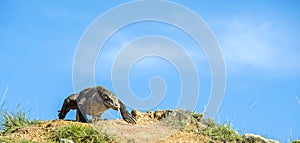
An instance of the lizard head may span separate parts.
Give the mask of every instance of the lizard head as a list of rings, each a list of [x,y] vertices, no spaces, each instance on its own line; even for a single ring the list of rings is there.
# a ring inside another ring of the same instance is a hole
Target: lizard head
[[[115,110],[118,110],[120,107],[119,101],[117,97],[112,93],[108,91],[104,91],[102,94],[102,98],[104,102],[104,103],[106,106]]]

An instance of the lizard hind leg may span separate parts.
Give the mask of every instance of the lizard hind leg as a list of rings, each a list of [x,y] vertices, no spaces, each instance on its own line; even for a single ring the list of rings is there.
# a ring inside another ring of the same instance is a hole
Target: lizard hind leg
[[[87,118],[86,114],[83,110],[77,109],[76,116],[76,121],[83,122],[87,123]]]
[[[80,122],[79,112],[77,108],[76,113],[76,121],[79,122]]]

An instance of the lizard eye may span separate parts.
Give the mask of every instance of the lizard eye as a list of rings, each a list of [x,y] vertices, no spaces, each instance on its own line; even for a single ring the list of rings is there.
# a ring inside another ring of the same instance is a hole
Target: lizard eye
[[[106,96],[103,97],[105,101],[106,100],[109,98]]]
[[[107,101],[111,101],[111,99],[106,96],[104,96],[104,100]]]

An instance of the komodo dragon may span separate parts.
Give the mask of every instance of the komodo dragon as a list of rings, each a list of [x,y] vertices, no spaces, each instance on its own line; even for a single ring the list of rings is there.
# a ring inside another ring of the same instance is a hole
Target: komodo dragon
[[[62,108],[58,112],[59,119],[64,119],[67,113],[72,109],[76,109],[76,120],[82,122],[87,122],[87,118],[86,114],[92,115],[94,119],[94,117],[100,117],[103,112],[111,108],[114,110],[118,110],[121,114],[122,118],[127,122],[129,123],[136,124],[135,120],[132,116],[126,109],[125,105],[111,92],[105,88],[101,86],[96,86],[96,87],[84,89],[78,94],[72,94],[65,99]]]

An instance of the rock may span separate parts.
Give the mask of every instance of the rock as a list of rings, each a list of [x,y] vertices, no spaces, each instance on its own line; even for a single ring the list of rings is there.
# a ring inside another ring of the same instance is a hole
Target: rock
[[[164,114],[165,119],[166,118],[169,118],[170,120],[170,118],[174,120],[183,121],[185,122],[190,119],[190,114],[184,112],[179,110],[166,110]]]
[[[162,110],[157,110],[156,112],[155,110],[154,117],[159,120],[163,118],[165,114],[166,113]]]
[[[154,119],[154,112],[149,110],[150,111],[148,111],[145,113],[143,113],[137,110],[132,110],[131,115],[132,113],[132,115],[137,121],[144,120]]]
[[[146,112],[146,116],[147,116],[152,119],[154,118],[154,112],[149,110],[149,111]]]
[[[244,138],[246,142],[253,143],[280,143],[279,141],[270,139],[267,139],[259,135],[257,135],[248,133],[244,135],[243,138]]]
[[[138,110],[132,110],[131,112],[132,116],[136,117],[137,116],[141,114]]]
[[[66,138],[61,138],[60,141],[62,143],[75,143],[71,140],[65,139]]]

